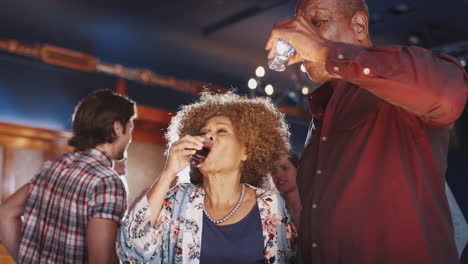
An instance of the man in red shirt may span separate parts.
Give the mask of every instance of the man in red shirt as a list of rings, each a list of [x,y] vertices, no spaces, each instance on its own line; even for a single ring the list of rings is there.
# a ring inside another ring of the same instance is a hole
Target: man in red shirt
[[[449,208],[444,189],[449,126],[458,118],[464,107],[468,91],[467,74],[456,60],[446,55],[438,55],[418,47],[395,46],[391,47],[373,47],[369,34],[367,6],[363,0],[303,0],[298,3],[295,17],[275,23],[266,45],[270,59],[274,54],[274,47],[278,39],[282,38],[293,46],[297,52],[290,60],[289,64],[303,62],[312,80],[326,83],[309,95],[309,103],[313,118],[298,169],[298,183],[302,205],[299,236],[299,260],[303,263],[356,263],[363,264],[426,263],[458,263]]]
[[[0,208],[0,238],[13,258],[19,263],[118,263],[115,247],[117,231],[126,210],[127,196],[124,183],[113,167],[113,160],[124,160],[131,138],[136,111],[134,102],[109,90],[101,90],[88,95],[78,106],[73,117],[73,136],[69,143],[76,151],[64,154],[55,160],[46,162],[35,177],[6,200]]]

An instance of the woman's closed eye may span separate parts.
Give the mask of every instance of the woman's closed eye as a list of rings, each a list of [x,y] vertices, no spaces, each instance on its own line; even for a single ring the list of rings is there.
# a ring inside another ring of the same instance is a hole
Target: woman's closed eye
[[[219,133],[227,133],[227,130],[225,129],[219,129],[216,131],[219,135]]]

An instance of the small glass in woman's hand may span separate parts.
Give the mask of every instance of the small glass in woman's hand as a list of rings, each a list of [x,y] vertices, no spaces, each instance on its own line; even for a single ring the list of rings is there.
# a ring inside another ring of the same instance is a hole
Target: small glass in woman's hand
[[[190,165],[194,167],[200,167],[205,160],[209,153],[213,144],[213,137],[209,135],[205,134],[204,136],[203,134],[203,145],[202,149],[196,151],[196,153],[191,156],[190,161]]]

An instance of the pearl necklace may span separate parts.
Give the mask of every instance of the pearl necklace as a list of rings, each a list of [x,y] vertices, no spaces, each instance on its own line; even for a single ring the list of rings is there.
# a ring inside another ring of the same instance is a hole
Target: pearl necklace
[[[214,220],[208,213],[205,207],[205,203],[203,203],[203,210],[205,214],[208,218],[211,221],[216,224],[219,224],[224,222],[233,216],[234,214],[239,208],[243,201],[245,193],[245,184],[242,184],[242,189],[240,198],[238,202],[232,211],[225,217],[219,220]]]

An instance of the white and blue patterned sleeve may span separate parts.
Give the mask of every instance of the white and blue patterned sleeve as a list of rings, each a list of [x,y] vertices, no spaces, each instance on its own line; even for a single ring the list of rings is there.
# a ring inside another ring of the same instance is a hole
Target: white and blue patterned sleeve
[[[279,208],[278,209],[281,215],[281,224],[278,231],[278,242],[280,251],[285,255],[280,254],[285,258],[277,263],[295,263],[296,248],[297,236],[297,232],[295,224],[292,215],[286,205],[285,201],[280,197],[278,204]]]
[[[148,206],[148,202],[145,195],[127,215],[124,219],[117,238],[117,252],[120,260],[126,263],[162,263],[167,260],[169,247],[169,233],[174,201],[177,188],[174,187],[168,192],[163,204],[163,206],[155,226],[151,226],[151,213]]]

